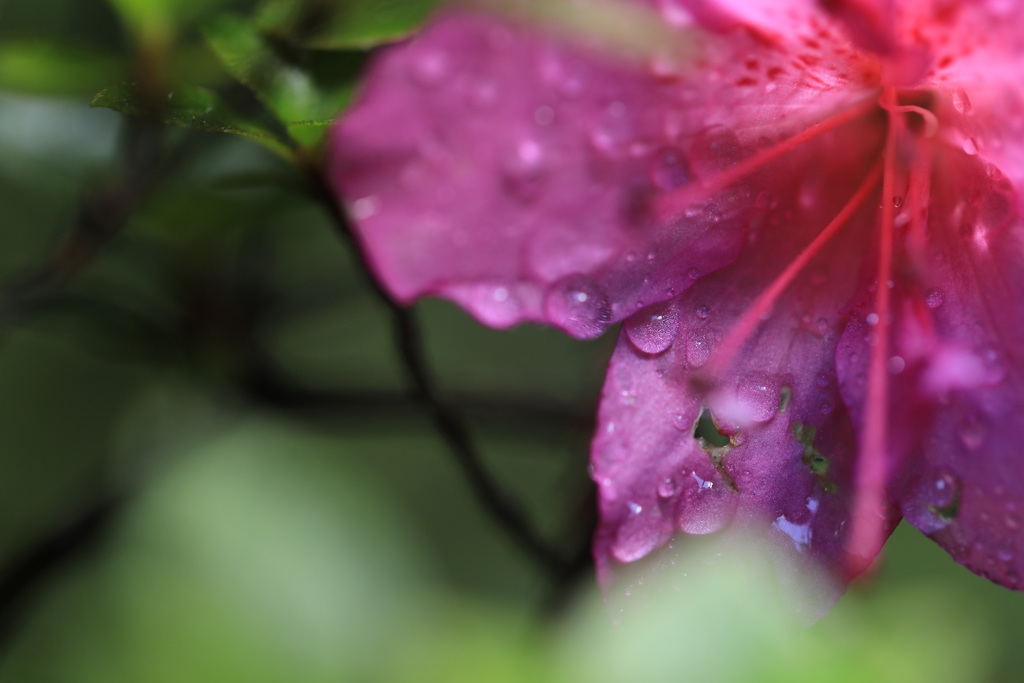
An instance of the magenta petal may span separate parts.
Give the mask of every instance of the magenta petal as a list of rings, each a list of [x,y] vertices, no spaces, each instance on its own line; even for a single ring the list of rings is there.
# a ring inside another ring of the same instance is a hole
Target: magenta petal
[[[708,393],[702,389],[709,378],[702,374],[717,345],[754,300],[848,199],[849,178],[867,174],[871,145],[860,151],[838,149],[842,136],[824,136],[788,162],[817,169],[818,175],[801,187],[776,185],[761,177],[757,185],[769,194],[762,220],[735,263],[701,280],[669,306],[646,310],[629,319],[612,360],[602,397],[598,431],[593,444],[593,476],[599,487],[602,523],[594,547],[603,582],[607,582],[624,563],[634,562],[667,542],[675,533],[700,534],[715,532],[733,524],[754,528],[787,553],[827,567],[839,584],[844,582],[844,531],[851,504],[856,445],[853,427],[839,393],[833,357],[845,319],[840,315],[859,283],[861,263],[847,255],[867,248],[876,199],[855,215],[854,222],[821,251],[787,291],[726,371],[712,378],[716,386]],[[705,405],[732,444],[719,451],[695,439],[694,427]],[[652,348],[639,330],[668,318],[668,310],[679,322],[672,339],[655,334]],[[796,177],[812,177],[791,167]]]
[[[1024,338],[1024,314],[1019,293],[1024,291],[1024,266],[1020,258],[1024,227],[1015,208],[1009,183],[993,174],[982,160],[968,157],[958,150],[949,152],[940,163],[931,223],[933,239],[927,303],[935,321],[937,343],[928,360],[928,373],[921,378],[917,392],[933,400],[934,412],[931,422],[923,427],[916,457],[907,465],[898,499],[908,520],[943,546],[959,562],[975,572],[1007,587],[1020,589],[1024,565],[1024,459],[1020,457],[1024,431],[1024,364],[1020,340]]]
[[[705,198],[684,215],[664,220],[654,209],[656,197],[713,176],[786,134],[786,121],[795,132],[848,97],[838,87],[807,92],[798,87],[805,74],[792,73],[782,54],[767,51],[744,32],[707,49],[702,58],[717,63],[718,75],[661,62],[648,66],[615,61],[541,32],[477,14],[452,12],[436,20],[411,42],[383,51],[372,66],[357,105],[335,126],[331,144],[331,182],[347,203],[373,268],[392,293],[404,302],[429,293],[453,299],[491,326],[504,327],[523,321],[549,322],[580,338],[592,337],[642,307],[670,299],[690,287],[695,279],[732,261],[758,212],[757,197],[743,186]],[[722,75],[741,84],[723,89]],[[761,51],[763,61],[748,57]]]

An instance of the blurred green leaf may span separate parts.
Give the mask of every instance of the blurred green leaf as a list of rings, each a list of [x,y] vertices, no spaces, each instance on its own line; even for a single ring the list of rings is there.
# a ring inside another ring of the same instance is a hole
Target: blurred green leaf
[[[267,0],[258,14],[257,22],[262,29],[304,47],[320,49],[336,49],[367,48],[400,39],[412,33],[440,3],[441,0]]]
[[[138,40],[144,44],[168,44],[176,32],[180,23],[196,18],[227,2],[227,0],[109,0]]]
[[[77,49],[39,41],[13,41],[0,44],[0,87],[10,90],[36,94],[85,96],[91,95],[108,83],[123,78],[123,69],[116,57],[82,49]]]
[[[344,55],[319,55],[303,51],[291,50],[266,38],[252,24],[238,17],[220,16],[204,24],[204,33],[210,45],[229,73],[252,90],[268,109],[276,115],[299,144],[308,147],[318,144],[330,123],[351,97],[358,60]],[[327,69],[323,69],[325,61],[332,62]]]
[[[213,91],[195,86],[181,85],[168,93],[166,103],[159,107],[155,107],[149,103],[139,89],[128,83],[109,87],[98,94],[92,101],[92,106],[112,109],[128,115],[155,118],[163,123],[208,132],[230,133],[255,139],[279,153],[286,153],[287,149],[270,130],[239,115],[231,108]]]

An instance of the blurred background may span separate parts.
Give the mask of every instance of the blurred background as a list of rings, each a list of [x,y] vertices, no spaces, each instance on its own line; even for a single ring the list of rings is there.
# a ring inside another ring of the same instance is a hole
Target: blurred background
[[[1024,674],[1024,597],[975,578],[915,530],[899,527],[876,574],[853,587],[829,616],[807,629],[776,596],[775,579],[752,550],[723,555],[713,539],[690,539],[690,559],[670,586],[618,624],[596,590],[587,548],[596,517],[585,461],[596,401],[614,334],[586,344],[545,329],[485,330],[449,304],[427,300],[405,315],[386,303],[368,280],[316,178],[326,123],[347,105],[369,49],[414,31],[432,9],[432,0],[0,0],[0,680],[5,681],[709,681],[1018,681]]]

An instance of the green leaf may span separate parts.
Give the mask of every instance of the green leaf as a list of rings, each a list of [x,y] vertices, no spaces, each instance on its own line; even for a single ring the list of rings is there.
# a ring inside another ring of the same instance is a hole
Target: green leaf
[[[180,23],[193,19],[211,11],[228,0],[109,0],[138,40],[144,43],[164,44],[170,41]]]
[[[295,44],[314,49],[363,49],[404,38],[418,28],[439,4],[441,0],[266,0],[257,17],[258,26]]]
[[[270,130],[237,114],[214,91],[194,86],[180,85],[166,95],[166,101],[157,106],[150,102],[134,85],[125,84],[110,87],[102,91],[92,100],[92,106],[109,108],[128,115],[153,118],[163,123],[203,131],[235,134],[255,139],[280,153],[286,153],[287,149]]]
[[[63,95],[82,96],[91,95],[106,84],[123,77],[123,69],[115,57],[86,50],[60,46],[38,41],[18,41],[0,44],[0,87],[8,90],[47,95]]]
[[[299,144],[306,147],[316,146],[322,139],[328,125],[350,100],[361,59],[356,55],[341,53],[321,53],[287,48],[263,35],[251,24],[237,17],[222,16],[205,23],[204,33],[211,47],[229,73],[252,90],[262,102],[285,126]]]

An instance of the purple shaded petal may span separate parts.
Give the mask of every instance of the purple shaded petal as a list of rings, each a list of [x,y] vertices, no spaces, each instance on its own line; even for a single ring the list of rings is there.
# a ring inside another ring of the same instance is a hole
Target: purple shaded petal
[[[1024,273],[1019,255],[1024,244],[1024,232],[1008,182],[991,174],[984,161],[947,148],[938,159],[930,222],[929,265],[919,292],[903,292],[903,302],[920,300],[915,314],[905,302],[893,354],[900,361],[889,365],[892,378],[891,494],[909,521],[944,547],[959,564],[1004,586],[1020,589],[1024,564],[1024,534],[1019,513],[1024,510],[1024,462],[1019,455],[1023,435],[1020,416],[1024,410],[1024,362],[1019,349],[1024,335],[1024,314],[1020,302]],[[845,399],[854,406],[862,399],[856,363],[844,363],[840,352],[840,367],[850,386],[844,388]],[[914,319],[923,317],[935,326],[928,335],[915,327]],[[847,343],[846,353],[865,353],[863,335],[859,344]],[[862,324],[853,324],[844,337],[855,341]]]
[[[825,563],[839,582],[844,578],[844,531],[852,495],[853,467],[856,449],[853,427],[839,394],[834,363],[835,349],[846,318],[839,314],[856,291],[862,263],[848,255],[863,253],[869,243],[877,199],[873,197],[786,291],[744,349],[707,393],[703,368],[719,342],[766,287],[844,205],[854,178],[867,176],[879,133],[861,129],[863,147],[852,149],[842,142],[849,130],[821,137],[786,160],[790,178],[803,178],[802,185],[770,183],[771,173],[758,179],[757,189],[766,193],[763,221],[751,234],[737,262],[701,280],[675,302],[680,327],[669,349],[651,354],[639,343],[630,318],[611,362],[599,414],[599,428],[593,444],[593,475],[600,491],[602,523],[594,546],[603,582],[608,582],[620,564],[637,560],[668,541],[676,531],[694,534],[715,532],[735,522],[760,529],[781,549],[804,559],[803,563]],[[722,433],[731,436],[731,445],[719,451],[694,438],[694,429],[703,405],[709,407]],[[636,315],[645,325],[648,311]]]
[[[763,211],[745,186],[704,198],[693,210],[668,222],[654,215],[655,198],[714,175],[842,106],[848,98],[840,86],[856,71],[850,57],[838,60],[850,72],[823,82],[807,64],[792,65],[779,50],[769,49],[741,30],[714,44],[679,34],[698,56],[657,58],[649,67],[616,61],[539,31],[473,13],[452,13],[438,19],[412,42],[384,51],[374,63],[357,106],[334,128],[331,156],[331,182],[348,203],[373,267],[392,293],[403,302],[428,293],[454,299],[487,324],[503,327],[522,321],[549,322],[578,337],[591,337],[640,308],[677,296],[701,276],[731,262],[740,249],[747,228]]]

